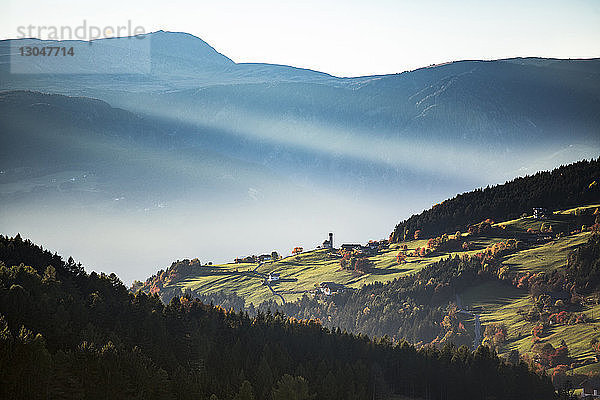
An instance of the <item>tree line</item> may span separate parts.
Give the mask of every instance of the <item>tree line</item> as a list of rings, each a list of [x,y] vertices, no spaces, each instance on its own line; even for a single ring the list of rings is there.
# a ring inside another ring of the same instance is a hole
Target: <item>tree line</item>
[[[499,359],[493,350],[483,346],[474,351],[448,344],[439,348],[427,346],[418,349],[404,341],[393,342],[386,337],[374,340],[337,329],[328,329],[317,320],[303,320],[287,317],[283,313],[257,310],[255,316],[207,304],[189,296],[175,297],[166,305],[155,295],[129,292],[115,274],[87,273],[71,259],[66,261],[24,239],[0,236],[0,348],[0,398],[75,398],[98,399],[114,398],[207,399],[367,399],[391,393],[430,399],[497,398],[554,398],[554,392],[548,378],[534,373],[523,363],[510,364]]]
[[[398,242],[411,238],[418,231],[422,237],[433,237],[447,232],[464,231],[471,225],[489,219],[496,221],[504,221],[517,218],[526,213],[531,213],[533,208],[546,208],[550,210],[562,209],[589,204],[596,204],[600,202],[600,158],[589,161],[585,160],[557,168],[552,171],[539,172],[533,175],[517,178],[504,184],[479,189],[459,195],[434,206],[397,224],[390,236],[390,243]]]

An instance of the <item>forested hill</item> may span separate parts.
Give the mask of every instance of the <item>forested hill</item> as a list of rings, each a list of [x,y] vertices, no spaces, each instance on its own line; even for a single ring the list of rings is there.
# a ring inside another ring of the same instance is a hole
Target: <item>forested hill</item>
[[[552,171],[539,172],[533,175],[517,178],[507,183],[458,195],[399,223],[390,236],[391,242],[398,242],[420,230],[422,237],[431,237],[444,233],[453,233],[457,231],[465,231],[469,225],[488,219],[496,221],[504,221],[520,217],[524,213],[531,213],[533,208],[539,207],[551,210],[561,209],[600,202],[600,158],[589,161],[585,160],[557,168]]]
[[[166,306],[156,295],[129,292],[115,275],[87,273],[71,260],[67,262],[18,236],[14,238],[0,236],[0,280],[0,399],[84,398],[89,399],[263,399],[358,399],[391,398],[394,393],[412,398],[447,399],[481,398],[550,399],[555,395],[549,380],[530,371],[524,363],[507,364],[485,346],[473,351],[448,345],[440,349],[426,346],[418,350],[403,341],[394,346],[386,339],[376,341],[324,328],[318,321],[296,321],[281,314],[259,313],[254,317],[203,304],[188,297],[176,297]]]

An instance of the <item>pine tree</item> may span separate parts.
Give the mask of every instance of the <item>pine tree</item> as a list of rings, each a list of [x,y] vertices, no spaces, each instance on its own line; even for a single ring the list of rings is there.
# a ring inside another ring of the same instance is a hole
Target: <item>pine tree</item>
[[[315,398],[315,395],[309,394],[309,389],[307,381],[303,377],[299,376],[294,377],[286,373],[278,382],[276,387],[272,391],[272,396],[273,400],[310,400]]]
[[[241,385],[238,393],[234,399],[235,400],[253,400],[255,399],[252,386],[250,382],[246,380],[244,380]]]

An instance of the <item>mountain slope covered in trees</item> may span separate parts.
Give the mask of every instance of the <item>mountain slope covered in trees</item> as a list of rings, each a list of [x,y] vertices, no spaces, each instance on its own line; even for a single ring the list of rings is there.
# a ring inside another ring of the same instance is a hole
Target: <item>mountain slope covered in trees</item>
[[[560,167],[550,171],[539,172],[533,175],[518,178],[506,183],[458,195],[399,223],[390,236],[391,242],[397,242],[411,238],[418,229],[423,237],[431,237],[444,233],[467,230],[468,226],[489,219],[496,221],[503,221],[520,217],[524,213],[531,213],[533,208],[545,208],[551,210],[557,210],[600,202],[600,159],[591,159]]]
[[[254,317],[206,305],[187,297],[175,298],[166,306],[155,296],[129,293],[115,275],[87,274],[71,259],[67,262],[18,236],[14,238],[0,236],[0,278],[0,372],[3,384],[0,388],[2,398],[105,398],[111,396],[119,398],[236,399],[289,399],[289,393],[295,393],[296,398],[366,399],[393,393],[438,399],[487,398],[491,396],[503,398],[554,398],[553,390],[547,379],[530,372],[523,363],[506,364],[485,346],[472,353],[465,347],[444,346],[440,351],[430,346],[419,350],[404,342],[394,346],[387,340],[376,341],[323,328],[318,321],[296,321],[281,314],[261,313]]]
[[[205,301],[254,314],[258,311],[277,310],[299,319],[320,319],[325,326],[374,337],[388,336],[396,341],[406,340],[419,345],[452,343],[472,347],[484,343],[495,348],[506,359],[523,360],[536,369],[552,374],[556,387],[563,389],[582,382],[587,372],[600,371],[599,353],[591,342],[597,339],[600,287],[598,283],[598,235],[600,231],[600,193],[598,189],[598,160],[584,161],[489,188],[467,193],[447,201],[412,219],[431,223],[426,228],[410,230],[397,241],[372,242],[356,250],[318,249],[263,263],[251,259],[225,265],[203,265],[198,259],[178,261],[145,281],[135,283],[133,288],[159,294],[164,301],[188,293]],[[479,213],[459,214],[455,223],[448,210],[459,210],[466,204]],[[281,278],[266,287],[264,280],[272,273]],[[532,207],[546,207],[550,209],[532,216]],[[360,261],[361,268],[347,268],[352,259]],[[328,292],[323,288],[341,286],[343,290]],[[264,279],[258,279],[249,271],[258,271]],[[556,208],[576,205],[582,206],[564,210]],[[277,298],[269,289],[279,292]]]

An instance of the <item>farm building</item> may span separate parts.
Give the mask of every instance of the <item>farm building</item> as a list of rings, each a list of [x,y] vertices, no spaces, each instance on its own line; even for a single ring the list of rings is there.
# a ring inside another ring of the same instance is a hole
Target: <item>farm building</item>
[[[342,293],[346,288],[343,284],[339,284],[334,282],[322,282],[319,286],[319,291],[324,294],[326,295],[330,295],[338,293]]]
[[[533,218],[536,219],[544,219],[548,218],[551,214],[546,208],[533,208]]]
[[[263,255],[259,255],[258,258],[259,262],[271,261],[272,259],[272,258],[271,254],[261,254]]]
[[[600,385],[597,379],[586,379],[581,386],[582,391],[581,395],[581,399],[600,399]]]

